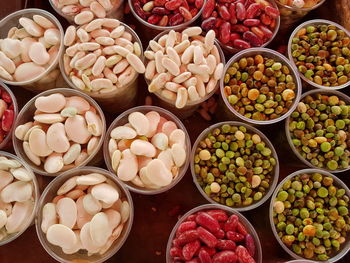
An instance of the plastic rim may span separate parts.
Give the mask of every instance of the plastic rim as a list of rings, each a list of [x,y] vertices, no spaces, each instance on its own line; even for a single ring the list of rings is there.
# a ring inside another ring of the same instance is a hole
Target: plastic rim
[[[251,48],[239,52],[232,57],[225,66],[224,71],[225,75],[228,69],[232,64],[240,59],[240,58],[259,54],[265,56],[269,58],[273,57],[277,57],[279,61],[288,67],[291,71],[294,81],[296,84],[297,93],[293,103],[290,109],[286,113],[279,117],[275,119],[264,121],[260,121],[251,119],[244,116],[237,112],[231,105],[226,97],[224,90],[225,85],[224,82],[224,78],[221,78],[220,83],[220,89],[222,98],[226,106],[234,115],[243,120],[249,123],[256,125],[267,125],[271,124],[276,123],[286,118],[294,111],[297,106],[299,102],[302,91],[302,85],[301,81],[299,77],[298,71],[294,64],[293,64],[284,56],[276,51],[270,49],[264,48]]]
[[[276,228],[273,221],[273,207],[275,199],[280,189],[286,181],[300,174],[305,173],[309,174],[314,173],[320,173],[320,174],[332,177],[336,185],[337,185],[345,189],[347,195],[350,196],[350,192],[348,187],[338,178],[334,175],[326,171],[321,170],[317,169],[304,169],[295,172],[289,175],[280,182],[276,188],[271,198],[269,216],[271,228],[274,235],[281,247],[291,256],[295,259],[305,259],[296,254],[285,245],[281,240],[277,233]],[[318,263],[326,262],[330,263],[335,262],[341,259],[348,252],[350,248],[350,243],[348,239],[347,242],[341,251],[336,255],[326,261],[320,261],[314,260],[311,262],[320,262]]]
[[[180,120],[172,113],[162,108],[155,106],[137,106],[126,111],[119,115],[112,123],[109,127],[106,134],[106,138],[103,147],[104,156],[105,162],[109,171],[115,175],[111,163],[111,158],[109,154],[108,146],[111,132],[115,128],[125,124],[125,123],[117,124],[120,122],[126,117],[130,114],[137,111],[144,113],[152,111],[156,111],[162,116],[166,116],[170,121],[174,121],[178,127],[180,129],[184,131],[186,139],[186,152],[187,156],[185,164],[180,168],[179,173],[175,179],[167,186],[157,189],[150,189],[138,187],[136,185],[120,180],[130,191],[141,194],[148,195],[153,195],[162,193],[169,190],[173,187],[179,183],[186,173],[189,165],[190,159],[189,157],[191,153],[191,144],[189,135],[186,128]]]
[[[192,148],[190,165],[192,177],[193,177],[193,181],[199,191],[205,199],[209,202],[213,204],[219,204],[209,197],[202,188],[197,181],[196,174],[194,168],[194,158],[197,147],[200,141],[210,132],[214,129],[220,127],[225,124],[237,126],[243,126],[247,128],[247,131],[256,133],[261,137],[262,141],[266,143],[266,145],[272,150],[272,156],[276,159],[276,164],[274,169],[273,178],[272,182],[268,190],[262,198],[257,202],[253,202],[251,205],[242,207],[231,207],[235,210],[241,212],[248,211],[254,209],[258,207],[267,201],[272,194],[278,182],[279,174],[279,162],[277,154],[274,147],[270,141],[262,132],[255,128],[245,123],[233,121],[225,121],[227,122],[222,122],[214,124],[204,130],[200,134],[197,138]],[[224,206],[224,207],[232,208],[228,206]]]
[[[295,62],[292,56],[291,48],[292,44],[292,41],[297,32],[301,29],[308,26],[313,25],[325,24],[326,25],[332,25],[344,31],[347,36],[350,37],[350,32],[346,29],[340,25],[334,22],[328,20],[320,19],[316,19],[314,20],[310,20],[299,25],[292,33],[288,41],[288,57],[291,63],[296,67]],[[302,80],[304,81],[310,85],[315,88],[327,90],[335,90],[342,89],[350,85],[350,79],[345,83],[341,85],[335,86],[329,86],[331,87],[320,85],[308,79],[301,73],[300,74],[299,70],[297,71]]]
[[[290,135],[289,126],[290,121],[290,117],[289,115],[285,122],[285,133],[290,147],[293,151],[296,156],[306,165],[311,168],[322,170],[328,172],[337,173],[346,171],[350,169],[350,165],[348,168],[342,169],[331,170],[322,168],[316,167],[300,155],[300,154],[295,148]],[[312,90],[305,93],[301,96],[300,101],[307,96],[319,93],[322,94],[329,94],[336,95],[340,97],[344,100],[350,103],[350,97],[347,96],[339,91],[326,89],[327,90],[323,90],[317,89],[316,90]]]

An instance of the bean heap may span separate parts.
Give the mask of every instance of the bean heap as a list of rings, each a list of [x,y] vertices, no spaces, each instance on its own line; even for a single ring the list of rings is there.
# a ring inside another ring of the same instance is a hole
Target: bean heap
[[[95,18],[103,18],[115,7],[120,5],[122,1],[120,0],[51,0],[55,7],[61,11],[65,15],[72,16],[74,19],[74,23],[80,25],[91,22]]]
[[[6,239],[7,236],[22,231],[25,226],[28,226],[29,222],[27,221],[32,219],[31,215],[33,212],[35,200],[35,187],[33,181],[32,174],[16,160],[2,156],[1,157],[0,164],[1,168],[0,173],[0,241]]]
[[[255,202],[259,201],[267,192],[273,180],[274,169],[277,161],[272,155],[272,151],[261,138],[260,135],[247,131],[247,127],[225,124],[220,127],[213,129],[204,139],[200,141],[195,153],[194,162],[194,170],[199,184],[210,198],[219,203],[232,207],[242,207],[249,206]]]
[[[289,125],[290,135],[294,146],[301,156],[314,166],[319,168],[323,168],[331,170],[341,169],[345,169],[349,167],[350,158],[350,139],[349,135],[350,121],[349,117],[350,111],[350,105],[339,97],[335,95],[330,96],[326,94],[316,93],[307,96],[301,100],[297,107],[296,111],[291,114]]]
[[[321,24],[313,26],[308,26],[300,29],[292,40],[291,50],[291,54],[296,65],[300,73],[304,75],[304,77],[317,84],[320,85],[332,87],[342,85],[348,82],[350,78],[350,37],[342,30],[333,25],[325,24]]]
[[[290,6],[296,8],[311,8],[318,4],[321,0],[278,0],[281,4]]]
[[[46,71],[47,68],[53,63],[57,56],[59,51],[61,40],[61,33],[55,24],[45,17],[38,15],[34,15],[32,19],[25,17],[21,17],[18,22],[21,28],[13,27],[8,31],[7,38],[3,39],[0,39],[0,77],[9,81],[28,81],[37,77]],[[59,71],[58,70],[53,73],[58,75]]]
[[[215,38],[215,34],[212,30],[207,33],[205,37],[201,36],[202,30],[200,27],[191,27],[184,30],[180,33],[173,30],[159,38],[158,42],[151,40],[149,44],[150,50],[146,51],[145,54],[149,61],[146,68],[145,78],[151,82],[148,88],[150,92],[159,92],[161,96],[175,103],[176,108],[184,108],[188,102],[194,102],[198,101],[214,91],[221,76],[223,71],[223,64],[217,47],[214,42]]]
[[[140,57],[142,53],[142,49],[140,45],[119,21],[115,19],[104,18],[102,19],[96,19],[78,28],[71,26],[67,28],[64,39],[64,43],[67,47],[64,56],[64,64],[65,74],[70,78],[72,82],[78,89],[97,94],[100,93],[108,93],[124,88],[136,78],[138,73],[145,73],[145,67]]]
[[[248,57],[244,57],[230,66],[227,71],[224,78],[224,93],[229,102],[238,113],[250,119],[261,121],[265,121],[278,118],[285,114],[293,104],[297,91],[297,87],[294,78],[292,77],[290,68],[286,65],[271,58],[264,57],[259,55]]]
[[[8,135],[13,125],[14,119],[14,108],[12,99],[10,95],[0,86],[0,97],[1,95],[0,104],[0,117],[1,121],[0,136],[0,145],[3,141]]]
[[[51,174],[70,169],[80,165],[91,155],[95,154],[101,137],[104,133],[101,117],[96,113],[96,109],[87,101],[84,98],[77,96],[66,97],[59,93],[55,93],[48,96],[40,96],[35,101],[35,106],[36,110],[33,117],[34,121],[30,121],[24,124],[19,125],[15,130],[15,135],[17,139],[23,141],[22,147],[25,154],[32,163],[31,164],[39,167],[43,162],[43,167],[46,172]]]
[[[178,128],[175,123],[160,116],[158,112],[150,111],[148,113],[134,112],[128,116],[128,122],[123,126],[119,126],[113,129],[110,135],[109,148],[109,152],[113,169],[121,180],[126,181],[130,181],[137,186],[143,188],[157,189],[169,185],[178,174],[180,168],[185,164],[186,158],[186,135],[184,131]]]
[[[262,0],[248,0],[224,1],[208,0],[205,5],[202,14],[202,28],[206,31],[213,29],[222,44],[239,49],[243,49],[261,46],[272,38],[276,27],[276,23],[279,16],[280,15],[278,9],[274,8],[268,1]]]
[[[307,174],[303,173],[292,178],[286,181],[278,192],[274,205],[273,219],[277,232],[283,243],[295,253],[305,258],[315,260],[326,261],[335,254],[346,240],[347,235],[350,230],[350,219],[348,210],[349,198],[344,189],[335,185],[332,177],[318,173]]]
[[[184,23],[193,19],[197,14],[202,7],[205,0],[194,0],[190,1],[184,0],[136,0],[132,1],[134,10],[139,17],[149,23],[155,25],[164,27],[169,26],[176,26]]]
[[[93,173],[70,177],[57,191],[57,196],[53,198],[52,202],[46,203],[41,210],[42,216],[41,229],[46,235],[47,241],[52,244],[61,247],[64,254],[71,254],[76,253],[81,250],[86,250],[90,255],[98,253],[102,255],[109,249],[120,236],[129,218],[130,210],[129,204],[125,197],[120,195],[120,191],[114,182],[99,173]]]

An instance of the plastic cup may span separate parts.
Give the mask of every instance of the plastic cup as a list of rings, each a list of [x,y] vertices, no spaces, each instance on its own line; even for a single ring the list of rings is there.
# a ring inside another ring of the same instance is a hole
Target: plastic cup
[[[323,25],[323,24],[336,26],[339,29],[343,30],[349,38],[350,36],[350,32],[346,29],[340,25],[334,22],[328,20],[321,19],[317,19],[313,20],[307,21],[299,25],[292,33],[289,39],[288,44],[288,55],[289,59],[295,67],[295,63],[293,58],[291,49],[292,45],[292,41],[294,37],[299,30],[308,26],[312,26]],[[306,86],[311,88],[326,89],[336,90],[345,88],[349,86],[350,84],[350,78],[348,82],[338,86],[326,86],[320,85],[306,78],[303,74],[298,71],[299,75],[303,81],[303,83]]]
[[[157,100],[158,104],[163,108],[167,109],[173,113],[181,119],[185,119],[194,114],[195,111],[197,110],[201,103],[207,100],[212,96],[213,96],[219,87],[220,83],[220,81],[219,80],[214,90],[199,100],[195,101],[187,101],[187,103],[184,107],[180,109],[175,106],[175,101],[170,100],[162,96],[160,91],[154,93],[158,99]],[[225,57],[223,52],[220,46],[218,41],[215,39],[215,45],[218,49],[221,58],[221,62],[225,65]],[[157,35],[153,40],[157,42],[159,38],[166,34],[167,34],[173,29],[169,29]],[[150,85],[151,81],[146,78],[145,79],[148,87]],[[146,51],[150,51],[151,49],[149,45],[146,50]],[[182,32],[185,28],[176,31]],[[145,64],[147,67],[148,60],[147,58]]]
[[[80,262],[101,263],[106,261],[119,251],[125,242],[130,233],[133,222],[134,210],[132,198],[129,192],[119,180],[112,174],[106,170],[95,167],[87,166],[85,167],[64,172],[54,179],[50,183],[45,189],[39,201],[35,224],[36,222],[36,231],[40,242],[48,254],[56,260],[62,263]],[[81,250],[76,253],[70,255],[63,253],[61,248],[50,243],[48,241],[45,234],[41,229],[42,217],[42,212],[43,206],[47,203],[52,202],[52,199],[57,195],[57,191],[62,184],[72,177],[90,173],[100,173],[116,184],[120,191],[119,192],[121,197],[125,197],[130,206],[130,215],[128,220],[123,228],[122,232],[119,237],[107,251],[103,255],[95,254],[88,256],[88,252],[81,252]]]
[[[115,18],[121,21],[124,15],[123,8],[124,10],[124,0],[111,0],[113,7],[112,9],[106,12],[106,17],[111,18]],[[75,24],[74,21],[75,15],[71,15],[63,13],[62,10],[55,5],[55,3],[56,1],[58,5],[59,0],[49,0],[49,2],[54,10],[61,16],[65,18],[70,24]],[[78,5],[80,9],[84,8],[78,2]]]
[[[286,262],[287,263],[313,263],[316,261],[304,260],[294,260]]]
[[[52,64],[41,74],[35,78],[24,81],[12,81],[1,79],[4,83],[9,85],[16,86],[22,86],[27,89],[36,93],[50,89],[56,88],[56,81],[60,75],[60,71],[58,67],[59,59],[62,55],[63,51],[63,40],[64,32],[62,27],[60,23],[54,15],[44,10],[31,8],[33,9],[25,9],[17,11],[7,16],[0,21],[0,38],[6,38],[9,30],[13,27],[19,26],[18,20],[22,17],[26,17],[32,19],[34,15],[40,15],[50,20],[59,29],[61,37],[61,41],[58,53]]]
[[[300,8],[292,7],[288,5],[285,5],[281,3],[277,0],[276,3],[278,7],[280,12],[281,22],[281,26],[283,29],[287,28],[300,20],[305,16],[311,11],[317,8],[323,4],[326,0],[320,0],[318,4],[314,5],[313,7],[305,8]]]
[[[280,16],[279,16],[276,21],[276,25],[274,30],[273,32],[273,36],[266,42],[260,47],[262,48],[268,46],[273,40],[276,36],[279,30],[281,24],[281,20]],[[230,55],[235,54],[243,50],[239,49],[238,49],[234,47],[230,46],[224,44],[219,41],[220,45],[225,53],[225,54]],[[276,5],[276,1],[272,0],[267,0],[272,6],[273,7],[277,9],[280,8]],[[249,48],[248,50],[250,50]]]
[[[218,209],[226,211],[229,215],[229,216],[234,214],[238,216],[239,220],[246,228],[248,233],[254,238],[255,244],[256,249],[254,258],[257,263],[263,263],[262,254],[262,249],[260,240],[258,235],[251,223],[240,213],[235,209],[229,208],[225,206],[217,204],[206,204],[204,205],[198,206],[189,211],[178,220],[171,233],[168,240],[166,254],[166,263],[174,263],[174,261],[170,255],[170,250],[172,246],[172,242],[175,237],[177,230],[181,223],[183,223],[187,218],[189,216],[198,212],[207,210]]]
[[[22,230],[18,232],[11,234],[7,235],[4,239],[0,240],[0,246],[4,245],[9,243],[17,238],[27,230],[27,228],[31,226],[34,220],[34,219],[39,202],[38,201],[40,196],[39,189],[39,185],[35,175],[34,174],[31,168],[20,158],[14,155],[7,152],[1,151],[0,152],[0,156],[2,157],[6,157],[10,159],[13,159],[19,162],[28,172],[31,175],[34,188],[33,189],[34,205],[33,210],[31,214],[27,219],[25,223],[22,226]]]
[[[350,169],[350,165],[348,168],[344,169],[330,170],[322,168],[317,167],[313,165],[308,161],[304,158],[301,155],[295,148],[290,135],[289,126],[290,120],[290,116],[286,119],[285,124],[285,134],[290,147],[295,155],[307,166],[311,168],[318,169],[331,172],[333,173],[337,173],[347,171]],[[321,90],[315,89],[317,90],[312,90],[305,93],[301,96],[300,101],[304,98],[309,95],[318,94],[316,93],[331,95],[335,95],[341,98],[350,105],[350,97],[338,91],[332,90]]]
[[[189,165],[189,157],[191,153],[191,144],[189,135],[184,125],[175,115],[170,112],[159,107],[153,106],[139,106],[128,110],[124,112],[115,119],[107,130],[106,137],[103,147],[104,157],[107,167],[110,172],[116,174],[112,167],[111,159],[108,148],[109,141],[112,130],[117,127],[125,125],[128,121],[128,117],[131,113],[136,112],[140,112],[145,114],[151,111],[155,111],[159,113],[160,116],[165,118],[170,121],[176,123],[177,127],[185,132],[186,138],[186,154],[187,156],[186,161],[182,167],[179,170],[178,174],[174,180],[168,185],[164,187],[158,189],[154,189],[144,188],[137,186],[131,182],[122,181],[130,191],[141,194],[148,195],[153,195],[161,193],[167,191],[173,187],[180,182],[183,177],[186,173]]]
[[[53,89],[41,93],[34,97],[29,101],[25,105],[20,112],[15,123],[15,127],[33,120],[33,116],[36,108],[34,104],[37,98],[43,96],[47,96],[55,93],[59,93],[65,96],[78,96],[83,98],[89,102],[95,109],[102,121],[103,128],[103,132],[96,148],[92,154],[88,156],[88,158],[79,165],[74,168],[74,169],[82,167],[88,164],[96,164],[102,156],[102,149],[101,149],[105,136],[106,126],[106,122],[103,111],[99,106],[92,98],[81,92],[76,90],[68,89]],[[35,173],[46,176],[56,176],[65,171],[62,170],[57,173],[49,173],[44,170],[43,165],[37,166],[28,158],[23,149],[23,141],[18,139],[13,132],[12,138],[14,149],[17,155],[25,161],[31,168]]]
[[[105,111],[113,113],[118,112],[122,112],[134,106],[135,106],[137,98],[138,82],[138,78],[139,74],[137,73],[134,78],[126,85],[122,87],[118,88],[111,92],[106,93],[90,92],[81,90],[74,85],[70,78],[66,74],[64,68],[63,56],[65,52],[63,52],[60,59],[60,67],[62,75],[67,84],[72,88],[83,92],[91,97],[97,101]],[[141,49],[141,54],[140,59],[144,62],[143,49],[142,44],[140,39],[134,30],[130,28],[126,23],[120,22],[125,28],[125,31],[130,33],[132,36],[134,41],[138,42]]]
[[[289,255],[295,259],[302,260],[297,262],[309,262],[311,261],[306,261],[300,256],[295,253],[284,244],[279,237],[274,224],[273,217],[273,210],[274,202],[277,196],[278,192],[286,181],[300,174],[307,173],[305,174],[319,173],[333,178],[334,184],[346,190],[346,195],[350,197],[350,193],[349,189],[344,182],[342,182],[339,178],[328,172],[322,170],[316,169],[304,169],[295,172],[289,175],[283,180],[279,183],[274,192],[271,199],[269,211],[270,224],[274,235],[280,245]],[[344,245],[342,245],[340,251],[334,255],[327,261],[321,261],[313,260],[310,262],[320,262],[318,263],[325,262],[330,263],[338,261],[346,255],[350,248],[349,233]],[[290,261],[293,262],[295,261]]]
[[[229,61],[226,65],[224,69],[224,75],[230,66],[234,63],[240,60],[241,58],[258,55],[262,55],[264,57],[271,58],[278,62],[280,62],[288,67],[296,85],[296,95],[293,103],[289,110],[284,114],[278,118],[265,121],[260,121],[251,119],[246,117],[242,115],[233,108],[226,97],[224,90],[225,85],[223,77],[220,81],[220,88],[222,100],[223,100],[229,110],[225,112],[230,114],[226,117],[236,120],[242,120],[249,123],[253,125],[267,125],[279,122],[286,118],[294,111],[297,106],[299,102],[302,91],[302,84],[298,72],[297,68],[284,56],[278,52],[270,49],[262,48],[250,48],[242,51],[234,55]]]
[[[257,202],[253,202],[250,206],[232,207],[232,208],[240,212],[248,211],[256,208],[260,206],[269,199],[273,192],[277,184],[279,175],[279,162],[277,154],[274,147],[267,137],[263,133],[257,129],[247,124],[241,122],[231,121],[225,121],[227,122],[222,122],[212,125],[203,131],[197,138],[194,144],[193,144],[190,163],[190,167],[194,183],[199,191],[205,199],[209,202],[213,204],[219,204],[209,197],[202,188],[197,181],[197,179],[194,167],[194,159],[196,152],[196,150],[200,142],[206,137],[208,133],[212,131],[216,128],[218,128],[225,124],[228,124],[234,126],[242,126],[246,127],[247,131],[248,132],[257,134],[261,137],[261,141],[265,142],[267,146],[271,149],[272,153],[272,157],[276,159],[276,164],[274,169],[272,181],[268,190],[262,198]]]
[[[0,149],[4,149],[9,148],[9,147],[11,144],[12,133],[13,133],[15,125],[15,122],[17,118],[18,112],[18,104],[15,96],[12,91],[8,88],[8,86],[1,81],[0,82],[0,91],[1,89],[1,88],[9,94],[12,100],[13,106],[14,117],[12,126],[10,130],[7,134],[6,136],[0,144]]]
[[[134,8],[134,4],[135,0],[128,0],[128,2],[131,12],[136,19],[140,22],[141,26],[141,31],[148,41],[149,40],[150,40],[156,36],[163,31],[178,30],[182,28],[188,27],[194,24],[196,21],[201,15],[204,8],[204,3],[203,5],[196,15],[190,20],[178,25],[174,26],[169,26],[163,27],[165,26],[160,26],[149,23],[141,18],[136,12]]]

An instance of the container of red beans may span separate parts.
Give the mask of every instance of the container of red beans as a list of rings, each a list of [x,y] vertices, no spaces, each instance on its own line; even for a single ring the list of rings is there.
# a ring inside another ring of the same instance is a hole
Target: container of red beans
[[[241,50],[253,47],[265,47],[273,40],[279,30],[280,22],[280,14],[275,1],[271,0],[207,0],[204,6],[201,17],[201,26],[203,30],[208,31],[211,29],[215,30],[218,39],[224,51],[230,54],[236,53]]]
[[[196,262],[207,263],[207,262],[224,263],[262,263],[262,250],[259,238],[254,228],[244,216],[235,210],[221,205],[211,204],[207,204],[196,207],[188,212],[177,222],[170,235],[167,246],[166,263]]]
[[[0,119],[1,123],[0,130],[0,149],[6,149],[9,145],[11,141],[11,135],[13,131],[14,127],[14,120],[16,119],[18,112],[18,107],[16,99],[14,95],[7,85],[0,81]]]
[[[162,31],[165,30],[178,29],[183,27],[187,27],[194,23],[200,16],[204,7],[205,0],[128,0],[131,11],[138,21],[144,26],[145,30],[144,35],[151,39]]]

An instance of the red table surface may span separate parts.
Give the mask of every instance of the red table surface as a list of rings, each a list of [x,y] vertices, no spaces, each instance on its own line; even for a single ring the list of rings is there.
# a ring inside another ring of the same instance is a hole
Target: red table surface
[[[145,196],[137,194],[132,194],[135,210],[134,223],[130,235],[122,248],[108,262],[139,263],[156,263],[165,262],[166,248],[169,234],[179,217],[191,209],[206,202],[193,183],[191,174],[189,169],[183,179],[173,188],[165,193],[153,196]],[[56,262],[46,252],[41,245],[37,237],[34,224],[27,231],[14,241],[0,248],[0,263],[43,263]],[[292,259],[279,245],[271,230],[268,214],[270,198],[265,204],[251,211],[243,213],[250,221],[258,233],[262,246],[264,263],[274,263],[285,262]],[[306,168],[302,163],[294,158],[291,151],[286,151],[287,147],[283,147],[281,139],[284,135],[284,122],[267,127],[259,127],[269,138],[275,147],[279,157],[280,165],[279,182],[293,171]],[[11,0],[7,1],[1,0],[0,19],[12,12],[24,8],[25,4],[29,7],[41,8],[50,11],[57,16],[65,27],[68,23],[52,10],[48,0],[21,0]],[[202,119],[198,113],[183,121],[193,142],[203,129],[218,121],[218,119],[209,122]],[[324,5],[307,16],[304,20],[315,18],[324,18],[337,22],[336,11],[332,0],[328,0]],[[12,87],[21,107],[34,95],[22,88]],[[140,75],[139,96],[138,105],[142,105],[147,92],[146,84]],[[273,47],[282,43],[286,44],[289,32],[280,32],[271,45]],[[125,18],[126,23],[136,25],[136,32],[140,34],[140,25],[128,14]],[[350,185],[349,173],[337,174],[346,184]],[[38,180],[42,183],[43,187],[50,182],[50,178],[38,176]],[[108,125],[118,114],[107,114]],[[346,263],[350,262],[349,252],[343,259],[337,262]],[[342,91],[349,94],[349,87]],[[147,47],[146,41],[143,49]],[[227,56],[227,60],[231,57]]]

